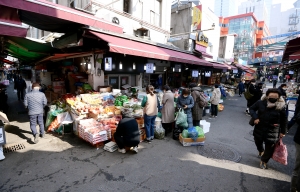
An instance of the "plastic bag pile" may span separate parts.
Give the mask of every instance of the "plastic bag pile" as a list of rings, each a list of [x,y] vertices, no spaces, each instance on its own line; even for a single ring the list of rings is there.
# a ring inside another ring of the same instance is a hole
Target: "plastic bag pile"
[[[202,128],[198,126],[196,127],[185,129],[182,131],[182,137],[185,138],[192,138],[195,142],[197,139],[198,138],[202,138],[204,137],[204,133]]]

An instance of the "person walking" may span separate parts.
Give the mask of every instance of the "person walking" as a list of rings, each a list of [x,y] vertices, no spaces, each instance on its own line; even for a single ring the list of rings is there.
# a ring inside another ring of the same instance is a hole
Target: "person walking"
[[[187,89],[183,89],[182,93],[178,98],[177,103],[177,107],[183,109],[185,113],[186,115],[187,113],[187,118],[188,128],[192,128],[193,126],[192,107],[193,109],[194,104],[194,100],[192,96],[190,94],[190,90],[186,88]]]
[[[259,91],[256,85],[256,83],[255,79],[252,79],[249,84],[248,88],[249,92],[253,95],[250,99],[247,100],[247,107],[246,114],[249,115],[250,113],[249,114],[249,109],[254,103],[260,99],[260,95],[261,96]]]
[[[300,191],[300,189],[297,189],[297,185],[299,180],[298,180],[299,178],[298,177],[300,173],[300,113],[298,112],[297,114],[296,121],[298,125],[297,130],[294,136],[295,148],[296,148],[295,157],[295,165],[292,173],[291,180],[291,192],[295,192]]]
[[[218,113],[218,105],[220,101],[221,97],[221,92],[218,85],[216,85],[215,84],[214,89],[212,93],[212,96],[210,100],[211,104],[211,117],[213,118],[217,117]]]
[[[25,80],[21,77],[23,76],[19,76],[19,77],[16,82],[16,87],[18,99],[18,101],[23,100],[24,100],[24,92],[27,87]]]
[[[163,88],[164,94],[162,100],[162,104],[163,106],[161,111],[162,113],[162,124],[165,130],[165,135],[167,136],[168,133],[172,131],[174,120],[175,122],[175,112],[174,99],[174,95],[171,91],[169,86],[167,85],[166,84]]]
[[[244,81],[240,81],[238,85],[239,93],[240,98],[241,96],[245,91],[245,87],[244,83],[246,83]]]
[[[40,88],[38,83],[33,83],[32,88],[33,90],[25,95],[24,102],[25,107],[28,108],[28,113],[30,120],[30,126],[32,133],[34,137],[34,143],[38,143],[39,139],[39,136],[36,129],[36,123],[38,122],[40,129],[40,136],[43,138],[45,134],[44,123],[43,117],[44,109],[44,108],[47,104],[47,100],[45,94],[39,91]]]
[[[151,139],[152,141],[154,138],[154,131],[155,119],[158,113],[158,99],[154,92],[154,88],[152,85],[148,85],[146,89],[146,91],[147,95],[143,98],[142,105],[143,108],[144,106],[144,121],[146,132],[146,142],[151,143]]]
[[[287,96],[286,92],[287,88],[287,84],[283,83],[284,84],[281,84],[278,88],[280,95],[285,99]]]
[[[193,125],[194,127],[199,126],[200,126],[200,120],[202,120],[203,110],[203,109],[207,104],[207,102],[202,90],[201,89],[200,87],[196,86],[197,87],[193,87],[192,90],[191,96],[193,97],[194,103],[194,107],[192,109]]]
[[[125,147],[130,147],[133,152],[138,153],[138,145],[140,142],[140,134],[137,122],[134,118],[125,118],[121,120],[118,125],[116,131],[114,135],[114,138],[118,146],[118,152],[122,153],[126,153],[126,151]]]
[[[273,76],[273,81],[272,79],[273,84],[273,88],[276,88],[277,82],[277,76]]]
[[[274,151],[275,144],[279,138],[284,137],[287,131],[287,117],[285,111],[285,103],[284,99],[280,95],[278,89],[269,89],[263,97],[253,105],[250,108],[250,112],[251,116],[254,120],[255,127],[253,133],[254,139],[259,155],[258,155],[261,159],[260,168],[264,169],[268,168],[267,164],[269,160],[272,156]],[[263,143],[266,143],[264,148]]]

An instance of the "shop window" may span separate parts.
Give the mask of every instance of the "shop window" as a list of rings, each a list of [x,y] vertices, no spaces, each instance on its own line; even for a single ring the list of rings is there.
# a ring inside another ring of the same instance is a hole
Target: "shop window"
[[[138,37],[145,39],[151,40],[150,39],[150,34],[149,30],[144,28],[141,28],[134,31],[135,32],[135,36]]]
[[[130,8],[130,0],[123,0],[123,11],[127,13],[131,13],[129,12]]]
[[[161,0],[155,0],[155,2],[154,9],[152,10],[150,10],[150,23],[157,26],[161,26],[161,8],[162,10],[161,4]]]

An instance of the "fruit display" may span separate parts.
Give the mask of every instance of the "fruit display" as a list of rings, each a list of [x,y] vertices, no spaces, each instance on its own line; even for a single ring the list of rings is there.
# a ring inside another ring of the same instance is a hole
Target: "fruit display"
[[[91,94],[82,94],[80,95],[82,99],[82,101],[88,104],[97,105],[102,103],[102,101],[103,97],[98,93],[93,93]]]

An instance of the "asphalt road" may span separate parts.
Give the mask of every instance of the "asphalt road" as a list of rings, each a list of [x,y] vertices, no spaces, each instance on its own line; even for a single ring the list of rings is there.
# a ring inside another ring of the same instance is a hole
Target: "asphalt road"
[[[23,192],[28,191],[138,191],[224,191],[229,192],[233,191],[250,192],[282,192],[289,191],[290,177],[294,164],[294,155],[295,151],[292,137],[296,127],[291,130],[283,140],[289,150],[288,165],[284,166],[270,159],[268,171],[259,168],[260,161],[257,157],[257,153],[253,138],[249,133],[253,128],[248,125],[249,117],[245,115],[246,100],[242,97],[236,96],[227,98],[224,103],[225,108],[216,119],[211,120],[205,117],[211,124],[210,132],[206,134],[206,142],[204,147],[197,146],[189,147],[183,147],[179,142],[172,139],[171,135],[163,140],[154,140],[151,144],[145,143],[140,144],[138,154],[128,153],[124,154],[107,152],[102,149],[96,149],[72,135],[59,136],[47,134],[45,139],[41,140],[37,145],[25,140],[30,138],[29,124],[27,116],[19,111],[24,111],[21,104],[16,101],[15,95],[10,90],[10,106],[8,116],[12,120],[8,135],[10,143],[23,142],[27,148],[6,154],[6,159],[0,162],[0,192],[13,191]],[[237,162],[223,159],[223,157],[234,157]]]

